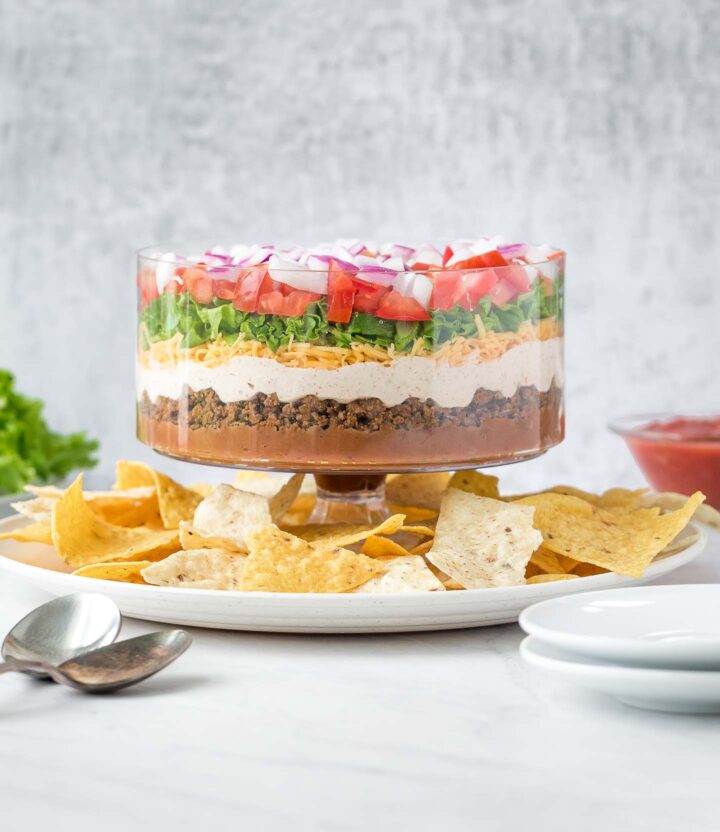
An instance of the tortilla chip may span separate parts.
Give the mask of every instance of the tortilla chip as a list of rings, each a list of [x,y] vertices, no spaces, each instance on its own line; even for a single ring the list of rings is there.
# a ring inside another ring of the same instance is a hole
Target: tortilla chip
[[[466,471],[457,471],[451,478],[448,484],[448,488],[453,488],[480,496],[490,497],[496,499],[500,498],[498,486],[498,478],[494,476],[484,474],[475,470],[468,470]]]
[[[433,540],[428,540],[410,549],[410,554],[415,555],[423,555],[430,551],[433,544]]]
[[[273,523],[278,524],[285,516],[296,499],[299,495],[305,475],[301,473],[294,475],[274,494],[268,499],[271,518]]]
[[[582,563],[590,563],[630,577],[641,577],[649,564],[659,552],[671,542],[687,524],[705,496],[697,491],[680,510],[660,516],[651,509],[640,509],[629,513],[600,508],[578,497],[555,493],[546,493],[523,498],[512,505],[525,504],[536,508],[535,525],[542,533],[545,547],[559,554],[574,558]]]
[[[203,498],[199,493],[191,489],[186,488],[169,477],[140,462],[118,461],[116,472],[116,480],[113,490],[123,490],[145,486],[155,486],[160,516],[164,527],[168,529],[177,529],[181,521],[187,521],[192,519],[194,510]]]
[[[84,491],[83,498],[95,514],[113,525],[136,526],[148,523],[154,523],[160,520],[156,487],[154,485],[130,488],[125,490],[97,491]],[[25,490],[36,495],[37,498],[44,498],[48,500],[48,524],[52,503],[63,495],[64,490],[54,486],[36,486],[28,485]],[[24,503],[27,508],[32,508],[33,502],[40,508],[41,504],[31,500]],[[18,503],[18,510],[25,514],[20,508]]]
[[[91,510],[83,498],[81,473],[55,504],[52,511],[52,539],[58,554],[69,565],[75,568],[90,564],[119,561],[140,560],[157,560],[178,549],[179,543],[177,530],[156,530],[145,528],[125,528],[112,525],[101,519]]]
[[[404,533],[413,534],[425,537],[434,537],[435,533],[435,529],[425,525],[402,525],[398,530],[399,533]]]
[[[658,507],[664,511],[670,511],[675,510],[683,506],[687,502],[688,496],[673,492],[660,492],[647,494],[642,498],[643,505],[647,507]],[[692,519],[710,526],[720,530],[720,511],[707,504],[703,503],[697,507]]]
[[[141,573],[147,583],[159,586],[178,586],[189,588],[210,589],[236,591],[240,589],[240,584],[246,560],[246,556],[230,553],[221,549],[200,549],[177,552],[159,562],[146,566]]]
[[[371,535],[364,542],[361,552],[371,557],[402,557],[410,554],[405,548],[395,541],[386,537]]]
[[[282,517],[283,526],[301,525],[306,523],[314,508],[316,501],[316,495],[309,493],[300,493],[292,504],[283,518]]]
[[[527,584],[537,584],[560,581],[575,579],[579,577],[578,575],[563,573],[551,574],[553,573],[545,573],[543,574],[539,574],[529,578],[526,581]]]
[[[483,497],[450,488],[443,498],[434,540],[427,559],[468,589],[517,585],[525,583],[525,568],[532,554],[542,542],[542,537],[532,525],[534,511],[525,511],[527,507]]]
[[[540,546],[531,556],[530,562],[535,564],[542,572],[552,574],[566,572],[557,555],[543,546]]]
[[[42,496],[31,499],[13,502],[9,504],[17,513],[41,524],[49,525],[51,521],[52,509],[57,499]]]
[[[101,563],[85,566],[73,571],[73,575],[99,579],[140,584],[146,583],[141,574],[141,570],[151,565],[153,561],[128,561],[130,562]]]
[[[192,526],[193,530],[208,538],[214,538],[220,548],[232,548],[246,551],[245,537],[250,530],[268,525],[272,523],[268,498],[250,492],[242,491],[230,485],[221,484],[212,493],[199,504],[195,511]],[[225,541],[221,546],[219,541]]]
[[[423,592],[444,591],[445,587],[427,566],[423,558],[416,556],[405,556],[391,559],[385,562],[386,570],[384,574],[374,577],[353,591],[355,593]]]
[[[240,554],[247,554],[247,550],[244,546],[240,547],[227,538],[204,534],[199,531],[188,522],[181,522],[179,529],[179,535],[180,545],[183,550],[191,551],[201,549],[220,549],[231,553]]]
[[[436,509],[432,509],[406,505],[391,502],[387,502],[388,510],[393,514],[403,514],[407,522],[412,523],[435,522],[439,513]]]
[[[319,548],[273,525],[248,532],[247,541],[249,552],[240,588],[247,591],[331,593],[349,592],[385,571],[384,562],[341,548]]]
[[[203,498],[207,497],[214,489],[216,486],[213,484],[202,482],[194,483],[190,486],[191,490],[196,492]]]
[[[320,548],[334,548],[348,546],[366,539],[374,535],[390,535],[399,531],[403,524],[405,519],[403,515],[394,515],[378,525],[374,526],[362,524],[311,524],[291,529],[292,534]]]
[[[385,492],[388,503],[389,502],[438,510],[442,496],[448,486],[451,474],[443,471],[437,473],[402,474],[388,475],[386,483]]]
[[[609,570],[590,563],[578,563],[569,574],[570,574],[580,577],[589,577],[607,573]]]
[[[41,523],[35,523],[7,532],[0,533],[0,540],[8,539],[12,539],[22,543],[41,543],[49,545],[53,545],[51,528],[49,524]]]

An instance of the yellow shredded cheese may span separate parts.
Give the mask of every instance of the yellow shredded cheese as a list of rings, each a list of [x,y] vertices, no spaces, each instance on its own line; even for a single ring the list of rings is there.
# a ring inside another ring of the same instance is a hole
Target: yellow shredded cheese
[[[231,345],[222,338],[191,348],[181,348],[182,335],[178,333],[170,339],[152,344],[149,348],[139,351],[139,362],[145,367],[174,365],[187,361],[199,362],[209,367],[221,366],[240,356],[247,356],[273,359],[286,366],[292,367],[330,370],[357,363],[368,362],[390,364],[397,355],[393,344],[387,349],[357,342],[348,347],[327,346],[309,343],[292,342],[274,351],[260,341],[238,339]],[[545,319],[536,324],[524,322],[517,332],[494,333],[480,330],[481,320],[478,325],[479,335],[473,338],[459,337],[440,346],[432,352],[425,351],[423,339],[417,338],[408,355],[423,357],[455,366],[469,362],[480,362],[499,358],[508,350],[524,342],[549,339],[561,334],[560,323],[555,319]]]

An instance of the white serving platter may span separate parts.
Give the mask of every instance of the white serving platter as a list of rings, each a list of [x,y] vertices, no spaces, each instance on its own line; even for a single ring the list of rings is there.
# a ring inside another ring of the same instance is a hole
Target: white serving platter
[[[170,624],[234,630],[310,633],[369,633],[422,631],[476,627],[515,622],[523,609],[542,600],[590,590],[635,585],[655,579],[687,564],[700,555],[706,544],[706,534],[691,525],[683,533],[699,533],[699,538],[681,552],[659,558],[650,565],[642,579],[625,578],[612,573],[551,583],[526,585],[506,588],[422,593],[362,594],[305,594],[252,592],[248,593],[148,586],[73,576],[51,546],[0,540],[0,573],[13,574],[53,596],[82,591],[98,592],[113,599],[125,616]],[[0,521],[0,532],[28,525],[25,518],[13,517]]]

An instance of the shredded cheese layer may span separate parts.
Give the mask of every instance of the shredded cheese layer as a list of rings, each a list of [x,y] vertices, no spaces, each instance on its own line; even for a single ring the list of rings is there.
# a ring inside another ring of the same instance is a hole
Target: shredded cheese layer
[[[388,349],[360,343],[353,344],[349,347],[326,346],[310,343],[293,342],[274,351],[261,341],[239,339],[230,345],[222,338],[191,348],[181,348],[182,335],[178,333],[170,339],[154,343],[147,349],[139,351],[139,362],[143,367],[172,366],[188,361],[198,362],[208,367],[221,367],[240,355],[273,359],[286,366],[291,367],[334,370],[344,366],[365,362],[388,364],[399,355],[392,346]],[[411,351],[399,354],[425,357],[454,366],[497,359],[514,346],[530,341],[547,340],[563,334],[558,319],[548,318],[536,324],[524,322],[517,332],[487,332],[478,327],[483,334],[473,338],[458,337],[430,352],[425,349],[422,339],[416,339]]]

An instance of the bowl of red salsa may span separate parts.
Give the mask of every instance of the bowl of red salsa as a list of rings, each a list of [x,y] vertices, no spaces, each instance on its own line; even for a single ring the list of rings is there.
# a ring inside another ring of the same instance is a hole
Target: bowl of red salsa
[[[613,431],[623,437],[638,465],[653,488],[659,491],[669,491],[690,494],[700,489],[705,495],[709,504],[720,510],[720,414],[687,415],[667,414],[655,414],[642,416],[628,417],[616,421],[610,426]]]

